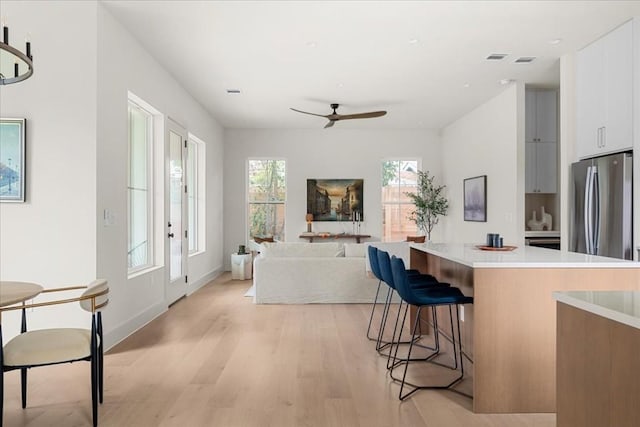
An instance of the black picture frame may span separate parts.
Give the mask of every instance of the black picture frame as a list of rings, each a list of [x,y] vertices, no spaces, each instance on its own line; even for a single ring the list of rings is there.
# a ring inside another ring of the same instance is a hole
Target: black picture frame
[[[487,176],[485,175],[464,179],[463,184],[464,212],[464,221],[481,222],[487,222]]]

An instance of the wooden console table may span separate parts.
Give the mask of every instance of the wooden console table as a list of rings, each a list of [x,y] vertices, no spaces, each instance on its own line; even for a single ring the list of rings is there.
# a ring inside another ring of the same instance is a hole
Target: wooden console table
[[[316,239],[355,239],[357,243],[361,243],[361,239],[364,239],[372,237],[370,235],[356,234],[348,234],[344,233],[338,234],[330,234],[311,234],[310,235],[304,234],[300,235],[299,238],[306,239],[311,243]]]

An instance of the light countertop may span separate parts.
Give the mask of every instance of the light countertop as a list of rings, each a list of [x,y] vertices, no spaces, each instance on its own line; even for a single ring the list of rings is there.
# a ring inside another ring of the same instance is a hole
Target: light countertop
[[[560,236],[560,231],[556,230],[552,230],[534,231],[527,230],[526,232],[525,230],[525,237],[555,237],[559,238]]]
[[[428,242],[423,244],[411,243],[411,248],[428,253],[474,268],[635,268],[640,269],[640,262],[629,261],[618,259],[536,247],[526,246],[521,246],[512,251],[486,251],[478,249],[476,244],[446,243],[436,243]],[[510,244],[505,241],[505,245]]]
[[[583,310],[600,316],[635,328],[640,329],[640,291],[565,291],[563,292],[554,292],[553,297],[558,301]]]

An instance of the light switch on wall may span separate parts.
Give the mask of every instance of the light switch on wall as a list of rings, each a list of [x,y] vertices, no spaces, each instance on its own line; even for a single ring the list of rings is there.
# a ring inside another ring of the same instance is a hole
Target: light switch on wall
[[[109,209],[104,209],[103,218],[103,222],[104,226],[111,226],[115,225],[116,221],[116,214],[112,211]]]

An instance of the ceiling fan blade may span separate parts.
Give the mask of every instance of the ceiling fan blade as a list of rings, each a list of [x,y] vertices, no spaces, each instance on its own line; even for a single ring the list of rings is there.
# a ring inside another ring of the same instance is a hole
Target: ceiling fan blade
[[[302,113],[305,114],[311,115],[328,118],[329,117],[328,115],[324,115],[308,112],[307,112],[300,110],[292,108],[289,108],[292,110],[296,112]]]
[[[354,119],[358,119],[371,118],[380,117],[385,115],[388,113],[385,111],[374,111],[376,112],[359,113],[355,114],[339,115],[338,119],[341,120]]]
[[[324,126],[325,130],[327,128],[333,127],[334,123],[335,125],[335,120],[331,120]]]

